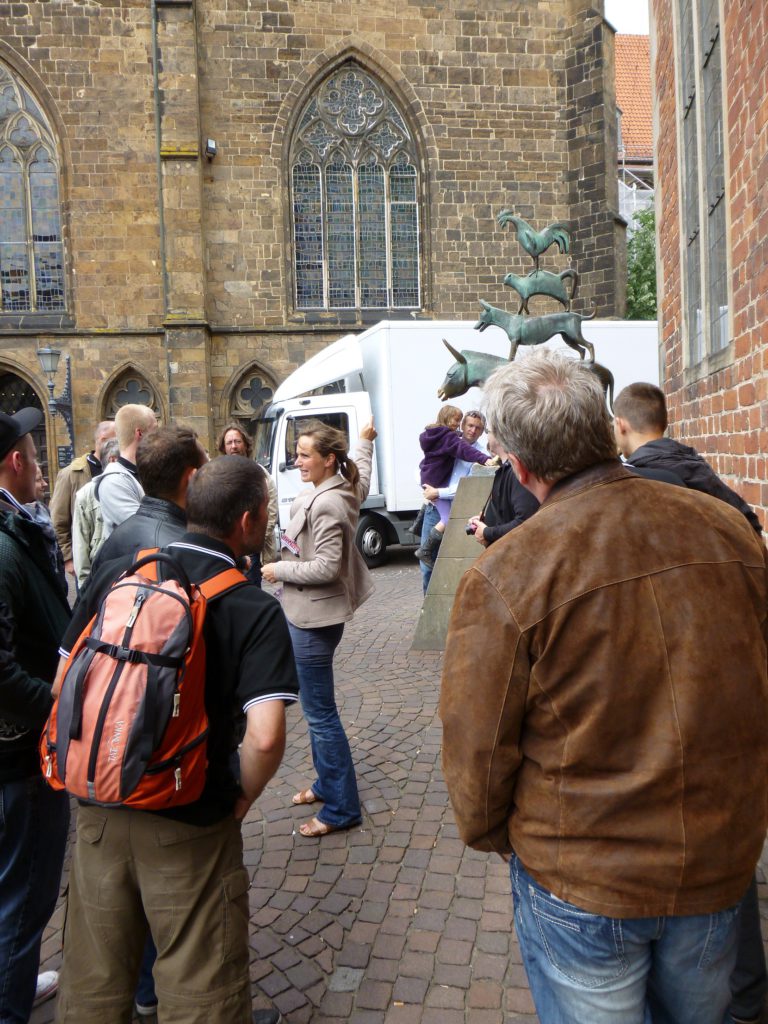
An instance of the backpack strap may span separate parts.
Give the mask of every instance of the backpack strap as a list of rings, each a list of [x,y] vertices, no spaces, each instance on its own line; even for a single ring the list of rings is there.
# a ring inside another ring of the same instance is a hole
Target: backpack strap
[[[241,571],[235,568],[228,568],[218,573],[212,577],[198,584],[198,588],[205,599],[210,601],[237,587],[248,584],[248,580]]]
[[[207,601],[215,599],[230,590],[249,582],[241,571],[235,568],[227,568],[204,581],[197,584],[197,588]],[[146,557],[147,561],[142,567],[142,571],[150,580],[157,581],[158,577],[158,562],[162,560],[151,557],[159,553],[160,549],[154,548],[140,551],[136,554],[135,564],[139,563]]]
[[[149,579],[153,581],[158,581],[158,561],[147,558],[159,552],[159,548],[141,549],[135,554],[133,564],[127,572],[132,572],[138,562],[148,559],[142,566],[143,574]]]

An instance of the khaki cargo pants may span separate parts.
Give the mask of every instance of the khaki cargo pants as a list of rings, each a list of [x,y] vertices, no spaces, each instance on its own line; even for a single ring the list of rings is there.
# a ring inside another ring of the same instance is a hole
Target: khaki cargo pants
[[[61,1024],[129,1024],[132,1018],[132,1004],[148,923],[158,952],[154,972],[160,1024],[252,1024],[248,942],[248,875],[243,865],[240,825],[231,817],[210,827],[194,827],[141,811],[80,806],[78,813],[77,838],[70,875],[62,970],[56,1020]]]

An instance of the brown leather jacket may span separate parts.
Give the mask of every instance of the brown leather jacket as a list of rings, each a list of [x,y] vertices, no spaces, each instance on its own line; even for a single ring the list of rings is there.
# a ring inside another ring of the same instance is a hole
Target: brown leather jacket
[[[619,918],[708,913],[734,905],[745,893],[765,839],[767,818],[768,692],[766,661],[767,586],[764,548],[742,515],[711,496],[633,476],[618,463],[608,461],[558,483],[533,517],[492,546],[464,577],[456,597],[445,654],[441,706],[444,729],[443,767],[460,832],[467,844],[507,856],[513,848],[529,872],[556,896],[593,913]]]

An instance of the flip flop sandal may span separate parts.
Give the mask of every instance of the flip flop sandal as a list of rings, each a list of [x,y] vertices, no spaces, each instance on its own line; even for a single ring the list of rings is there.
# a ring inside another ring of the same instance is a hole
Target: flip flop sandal
[[[298,792],[292,797],[291,802],[294,805],[300,805],[311,804],[318,801],[318,799],[311,788],[306,789]]]
[[[300,834],[305,837],[321,837],[337,831],[345,830],[351,826],[332,826],[320,821],[314,817],[299,827]]]

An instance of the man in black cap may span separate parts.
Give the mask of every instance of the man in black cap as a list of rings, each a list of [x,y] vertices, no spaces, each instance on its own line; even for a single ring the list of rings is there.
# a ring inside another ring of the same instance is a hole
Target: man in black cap
[[[51,686],[57,668],[58,648],[70,617],[65,591],[56,570],[55,554],[25,504],[35,501],[36,451],[30,432],[42,424],[42,412],[28,407],[11,416],[0,413],[0,651],[0,871],[0,1021],[24,1024],[29,1018],[33,1005],[55,994],[58,982],[56,971],[37,976],[42,934],[56,904],[69,823],[68,795],[49,789],[42,776],[37,751],[38,739],[52,704]]]

